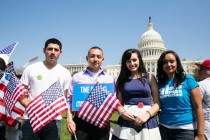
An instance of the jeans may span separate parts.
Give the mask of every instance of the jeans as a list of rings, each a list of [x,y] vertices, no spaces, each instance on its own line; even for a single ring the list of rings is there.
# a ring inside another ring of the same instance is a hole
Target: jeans
[[[29,120],[24,120],[22,123],[21,129],[22,133],[22,140],[59,140],[60,138],[60,132],[61,124],[61,120],[54,120],[49,123],[36,133],[33,133],[33,129],[32,128]]]
[[[81,119],[76,116],[75,115],[74,120],[76,124],[76,136],[78,140],[109,140],[110,124],[108,123],[106,127],[102,129],[95,126]],[[75,138],[76,137],[72,136],[72,140],[75,140]]]
[[[0,140],[6,140],[5,137],[5,126],[0,126]]]
[[[162,140],[194,140],[195,135],[196,137],[197,130],[193,130],[181,129],[172,129],[165,127],[161,125],[159,125],[160,132]]]

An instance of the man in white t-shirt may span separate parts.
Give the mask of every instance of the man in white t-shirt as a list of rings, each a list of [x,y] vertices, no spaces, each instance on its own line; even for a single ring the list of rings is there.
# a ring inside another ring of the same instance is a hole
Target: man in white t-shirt
[[[196,64],[199,68],[199,78],[201,81],[200,80],[199,85],[202,95],[202,99],[203,97],[202,102],[203,108],[205,120],[205,134],[208,139],[210,139],[210,60],[204,60],[206,61],[202,61],[204,62],[200,64],[196,63]]]
[[[32,100],[36,97],[41,93],[47,90],[51,85],[57,81],[59,81],[61,85],[62,91],[65,91],[64,92],[63,96],[67,97],[67,93],[71,78],[70,72],[62,66],[61,65],[57,63],[57,61],[59,57],[62,53],[62,45],[60,41],[54,38],[51,38],[46,41],[44,46],[43,51],[45,55],[45,60],[40,62],[38,62],[28,66],[24,71],[21,78],[21,81],[24,85],[29,91],[29,98]],[[33,131],[27,115],[26,113],[23,117],[23,122],[21,127],[22,133],[22,139],[25,140],[37,140],[41,139],[48,140],[59,140],[60,138],[60,129],[62,116],[60,115],[54,120],[49,123],[36,133],[33,133]]]

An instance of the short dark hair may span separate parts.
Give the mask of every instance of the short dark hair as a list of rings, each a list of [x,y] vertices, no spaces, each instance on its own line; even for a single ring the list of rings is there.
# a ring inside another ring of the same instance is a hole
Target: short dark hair
[[[56,44],[59,45],[60,50],[62,50],[62,44],[58,39],[54,38],[52,38],[48,39],[45,43],[44,51],[50,43]]]
[[[94,46],[92,47],[88,50],[88,55],[90,51],[90,50],[95,49],[101,50],[103,54],[103,51],[100,47],[96,46]]]
[[[5,64],[4,58],[3,60],[0,56],[0,70],[5,71],[6,67],[6,62]]]

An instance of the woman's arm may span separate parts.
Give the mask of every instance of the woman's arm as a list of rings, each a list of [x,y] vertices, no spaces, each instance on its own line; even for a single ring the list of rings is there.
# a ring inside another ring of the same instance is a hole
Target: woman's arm
[[[192,103],[196,118],[197,124],[197,137],[196,135],[195,140],[199,139],[200,140],[202,139],[205,140],[204,131],[204,116],[202,108],[202,100],[200,91],[199,87],[194,88],[191,92],[191,97]]]
[[[117,110],[122,118],[126,120],[133,121],[134,119],[133,115],[129,113],[124,109],[122,105],[124,104],[124,102],[123,97],[120,91],[117,91],[117,97],[121,104],[121,105],[118,106]]]
[[[135,120],[135,125],[140,125],[144,123],[149,119],[155,115],[156,115],[160,108],[160,104],[159,95],[158,85],[155,77],[153,76],[155,75],[150,74],[149,76],[150,88],[151,86],[152,99],[154,103],[152,107],[146,112],[144,112],[146,113],[142,115],[137,117]]]

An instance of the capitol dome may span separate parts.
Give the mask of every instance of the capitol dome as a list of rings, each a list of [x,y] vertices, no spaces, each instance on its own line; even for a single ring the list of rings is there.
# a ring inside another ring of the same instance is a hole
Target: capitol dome
[[[162,39],[160,34],[153,29],[153,25],[151,21],[151,17],[149,17],[149,19],[148,28],[146,32],[142,34],[140,41],[139,45],[138,43],[138,48],[144,60],[145,59],[152,58],[152,59],[156,58],[160,58],[158,57],[167,49],[164,46],[164,41]]]

